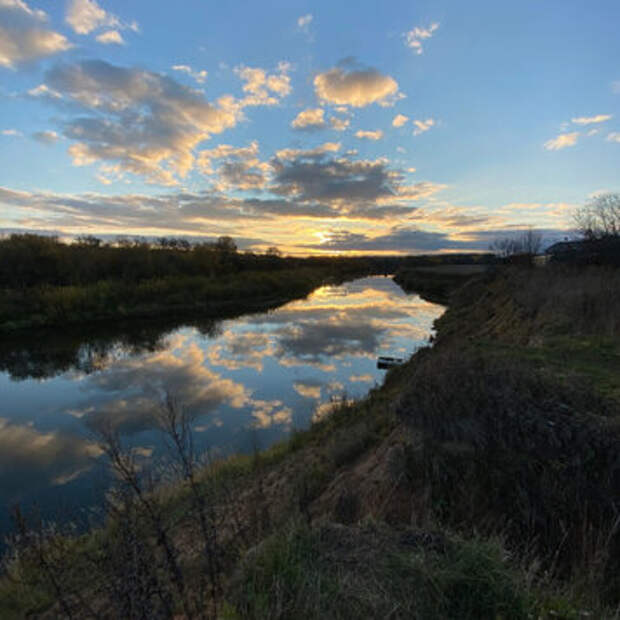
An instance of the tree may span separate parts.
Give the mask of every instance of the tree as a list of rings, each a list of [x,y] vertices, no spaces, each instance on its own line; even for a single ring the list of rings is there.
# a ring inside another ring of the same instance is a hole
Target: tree
[[[573,217],[577,227],[578,232],[587,240],[593,240],[620,237],[620,193],[607,193],[598,195],[581,207],[577,209]]]
[[[490,249],[501,257],[506,258],[519,255],[532,257],[540,252],[542,244],[542,235],[531,227],[517,236],[501,238],[496,240],[491,244]]]
[[[233,239],[229,236],[222,236],[218,238],[215,246],[217,250],[223,253],[230,254],[234,254],[237,250],[237,246]]]

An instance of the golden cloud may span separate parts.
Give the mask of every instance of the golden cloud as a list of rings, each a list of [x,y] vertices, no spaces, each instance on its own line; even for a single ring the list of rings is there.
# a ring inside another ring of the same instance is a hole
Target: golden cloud
[[[375,69],[356,70],[347,72],[338,66],[318,75],[314,79],[315,92],[320,99],[331,104],[358,107],[363,107],[375,103],[382,105],[390,105],[398,94],[398,83],[392,77],[382,74]]]

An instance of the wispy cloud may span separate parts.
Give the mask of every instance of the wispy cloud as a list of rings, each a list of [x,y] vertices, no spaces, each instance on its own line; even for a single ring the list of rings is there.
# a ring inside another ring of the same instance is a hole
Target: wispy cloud
[[[382,138],[384,134],[382,130],[358,130],[355,134],[356,137],[360,139],[366,139],[374,141],[378,141]]]
[[[194,70],[191,66],[182,64],[174,65],[171,68],[175,71],[187,74],[199,84],[204,84],[207,78],[208,74],[206,70]]]
[[[57,132],[50,130],[46,130],[33,133],[32,136],[35,140],[44,144],[49,145],[56,143],[60,137]]]
[[[402,114],[397,114],[394,118],[392,122],[392,126],[397,128],[401,127],[407,123],[409,119],[410,118]]]
[[[96,36],[96,40],[100,43],[107,45],[114,44],[120,45],[124,45],[125,42],[122,36],[118,30],[110,30],[102,33]]]
[[[606,140],[610,142],[613,142],[620,143],[620,132],[612,132],[607,135]]]
[[[406,45],[412,49],[417,55],[421,55],[423,52],[423,41],[431,38],[436,30],[438,29],[440,24],[437,22],[432,23],[426,28],[416,26],[406,33],[405,34]]]
[[[301,16],[297,19],[297,24],[298,28],[306,33],[308,33],[310,25],[313,20],[313,14],[306,14]]]
[[[137,32],[140,28],[136,22],[127,23],[123,21],[115,15],[106,11],[98,4],[96,0],[70,0],[65,19],[67,23],[73,29],[76,34],[83,35],[87,35],[98,29],[108,29],[108,32],[100,34],[96,39],[103,43],[119,43],[120,41],[114,39],[122,38],[118,32],[121,29],[130,29]],[[116,31],[116,35],[112,34]]]
[[[610,120],[614,116],[607,114],[600,114],[590,117],[577,117],[571,119],[572,123],[582,125],[586,125],[599,123],[604,122]]]
[[[544,143],[544,148],[547,150],[560,150],[568,147],[573,146],[578,142],[579,132],[572,132],[570,133],[564,133],[559,135],[555,138],[548,141]]]
[[[5,129],[1,131],[0,130],[0,134],[4,136],[11,137],[22,137],[23,135],[24,134],[20,131],[15,129]]]
[[[350,120],[332,116],[329,120],[331,127],[336,131],[345,131],[350,125]]]
[[[415,119],[417,120],[412,121],[416,128],[413,133],[414,137],[415,136],[419,135],[429,130],[434,126],[435,126],[436,122],[433,118],[429,118],[425,120],[421,120]]]

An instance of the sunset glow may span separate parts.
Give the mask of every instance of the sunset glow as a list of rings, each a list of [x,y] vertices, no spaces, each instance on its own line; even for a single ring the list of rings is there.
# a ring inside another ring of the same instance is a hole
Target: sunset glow
[[[303,2],[206,3],[195,0],[175,4],[139,0],[129,3],[118,0],[0,0],[0,233],[37,232],[64,238],[87,233],[112,241],[118,236],[182,236],[193,240],[232,236],[241,250],[263,251],[274,245],[286,254],[362,254],[485,251],[496,237],[536,226],[549,242],[572,234],[574,209],[598,192],[617,191],[620,165],[619,8],[617,0],[602,0],[592,5],[565,1],[504,3],[477,1],[361,3]]]

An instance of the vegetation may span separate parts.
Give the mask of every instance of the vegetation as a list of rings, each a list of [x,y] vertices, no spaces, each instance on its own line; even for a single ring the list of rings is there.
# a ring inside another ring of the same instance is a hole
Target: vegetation
[[[27,234],[13,235],[0,241],[0,333],[22,328],[128,318],[178,315],[209,316],[229,310],[249,310],[307,294],[322,283],[375,273],[391,273],[398,258],[316,258],[302,259],[281,257],[274,247],[265,254],[239,253],[232,239],[223,236],[215,245],[205,243],[190,245],[187,241],[163,238],[156,245],[140,240],[120,240],[113,244],[106,244],[94,237],[79,238],[72,244],[61,243],[58,239]]]
[[[463,281],[450,294],[450,308],[437,322],[436,343],[387,373],[385,383],[359,402],[335,401],[331,413],[267,452],[204,465],[195,453],[181,407],[168,399],[159,413],[160,425],[176,456],[163,481],[139,467],[112,433],[100,437],[120,481],[105,526],[82,536],[67,535],[42,524],[22,525],[0,583],[1,617],[111,617],[336,618],[365,617],[426,618],[617,618],[620,613],[620,378],[620,275],[612,268],[549,266],[539,268],[498,267]],[[412,266],[436,277],[436,265],[418,264]]]

